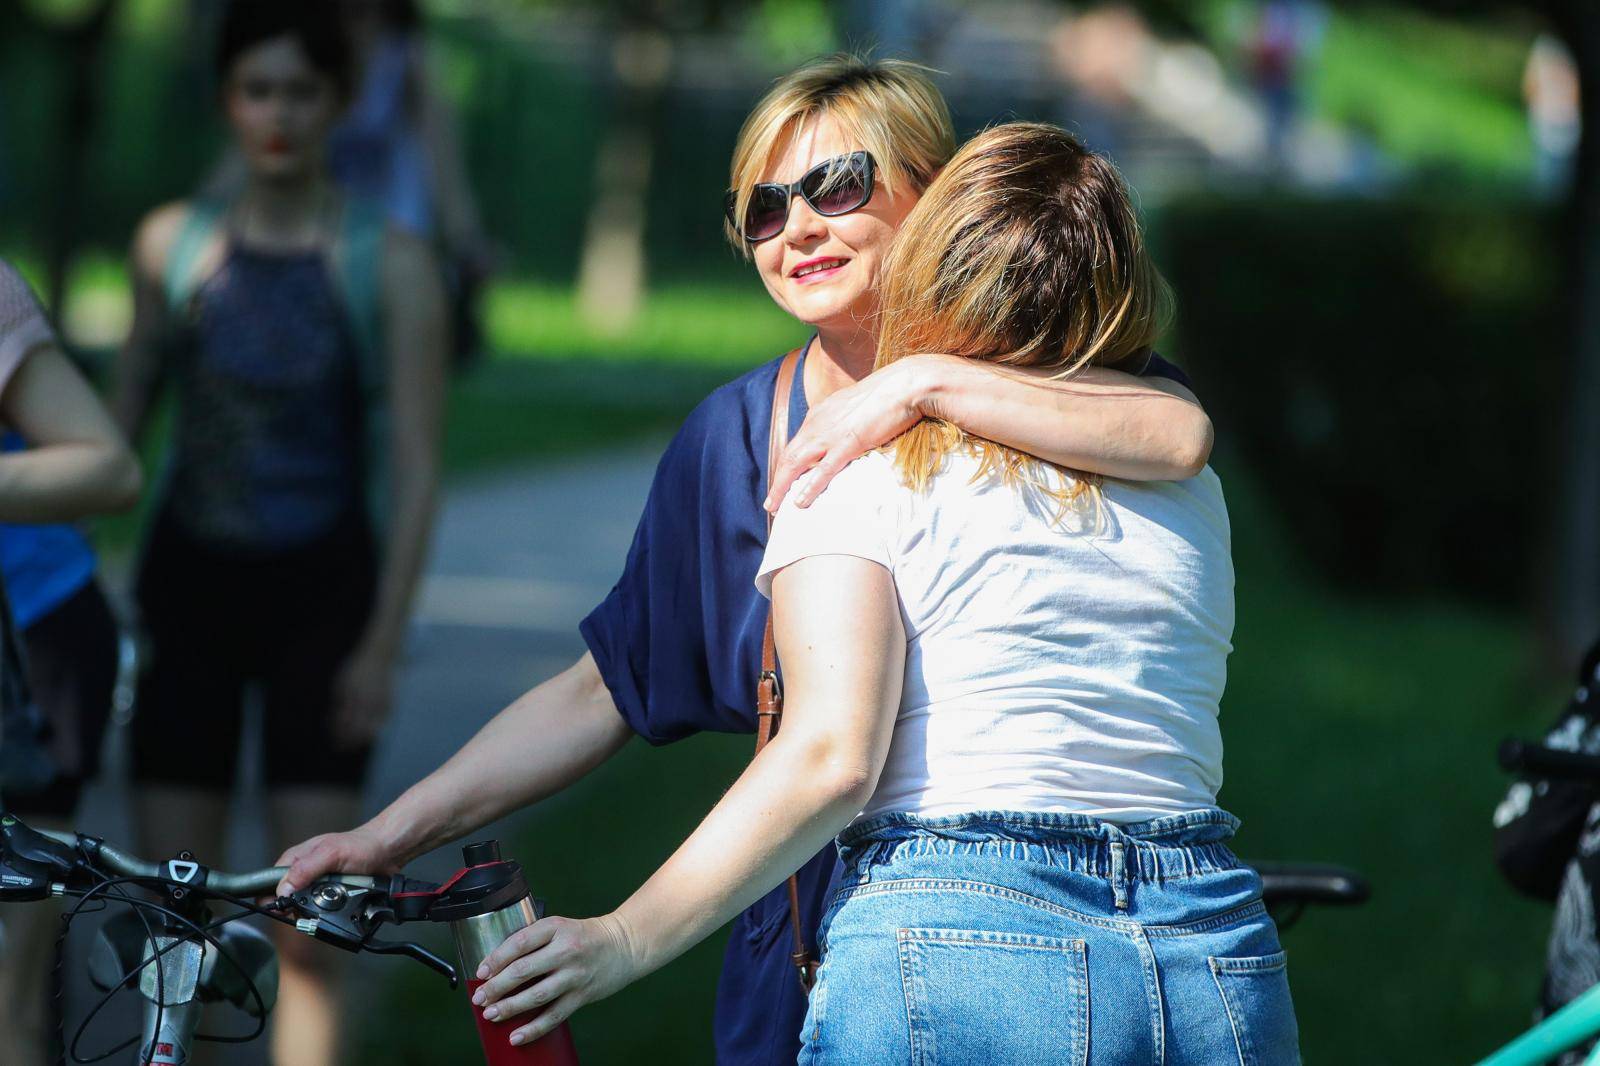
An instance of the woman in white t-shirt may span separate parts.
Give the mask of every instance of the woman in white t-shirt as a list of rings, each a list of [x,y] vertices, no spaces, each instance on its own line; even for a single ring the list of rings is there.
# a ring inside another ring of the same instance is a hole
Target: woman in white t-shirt
[[[1259,878],[1225,846],[1237,823],[1215,805],[1222,774],[1218,711],[1234,619],[1228,518],[1219,480],[1209,468],[1183,482],[1134,484],[1067,472],[931,419],[845,470],[809,509],[786,508],[777,516],[758,582],[773,595],[777,641],[788,690],[787,731],[814,717],[860,721],[864,804],[839,839],[846,871],[823,928],[824,963],[805,1027],[802,1063],[1043,1062],[1290,1063],[1298,1060],[1296,1028],[1278,935],[1261,902]],[[1115,365],[1147,353],[1161,328],[1167,292],[1144,247],[1136,215],[1116,170],[1057,127],[1009,123],[981,134],[959,152],[909,217],[887,265],[879,364],[923,350],[947,351],[998,365],[1059,368],[1064,377],[1087,365]],[[887,697],[898,709],[878,720],[870,711]]]
[[[1282,953],[1255,876],[1225,846],[1237,822],[1215,806],[1223,753],[1217,719],[1234,617],[1228,518],[1220,484],[1210,468],[1183,482],[1134,484],[1067,472],[932,419],[845,470],[808,511],[788,507],[777,516],[758,582],[773,595],[778,646],[788,690],[787,731],[813,716],[861,718],[886,695],[897,703],[890,731],[853,750],[872,789],[840,839],[846,872],[823,927],[824,963],[806,1024],[801,1062],[1048,1062],[1285,1063],[1297,1061],[1297,1035]],[[961,150],[910,215],[888,263],[879,362],[930,349],[995,364],[1075,370],[1139,358],[1158,337],[1167,293],[1144,248],[1136,216],[1116,170],[1057,127],[1013,123],[983,133]]]
[[[619,910],[592,920],[545,919],[527,929],[508,982],[532,979],[531,1003],[555,1005],[528,1028],[536,1037],[576,1005],[604,996],[684,950],[838,832],[845,874],[823,925],[823,963],[804,1027],[802,1064],[1295,1063],[1297,1033],[1278,935],[1261,902],[1260,879],[1225,846],[1238,823],[1215,805],[1222,772],[1217,716],[1234,618],[1227,508],[1211,470],[1182,482],[1131,484],[1065,471],[932,419],[844,469],[807,510],[786,501],[776,517],[757,584],[771,594],[786,700],[782,729],[680,850]],[[1057,369],[1064,378],[1089,365],[1115,366],[1146,356],[1161,327],[1166,297],[1119,175],[1057,127],[1010,123],[977,136],[956,154],[907,217],[884,268],[879,365],[919,351],[951,352],[983,364]]]

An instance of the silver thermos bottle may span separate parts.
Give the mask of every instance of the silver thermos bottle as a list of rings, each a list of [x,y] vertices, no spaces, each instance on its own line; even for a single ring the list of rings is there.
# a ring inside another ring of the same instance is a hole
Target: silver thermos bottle
[[[429,920],[449,922],[456,942],[469,999],[482,982],[474,976],[482,962],[511,935],[542,917],[542,904],[530,896],[519,864],[502,860],[498,842],[491,840],[468,844],[463,850],[464,868],[444,886],[440,900],[429,909]],[[577,1066],[578,1060],[568,1024],[563,1023],[559,1028],[532,1044],[516,1046],[509,1043],[510,1033],[527,1021],[526,1017],[498,1023],[486,1020],[475,1004],[472,1008],[488,1066]]]

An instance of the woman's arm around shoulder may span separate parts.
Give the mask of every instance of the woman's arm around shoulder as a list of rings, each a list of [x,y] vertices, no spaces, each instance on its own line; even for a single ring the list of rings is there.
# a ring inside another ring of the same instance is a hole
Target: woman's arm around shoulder
[[[1089,368],[1063,381],[1044,372],[943,355],[918,355],[898,360],[814,406],[782,457],[767,506],[775,511],[799,474],[815,467],[815,477],[798,502],[806,507],[845,465],[866,451],[886,443],[924,417],[943,418],[974,435],[993,440],[1061,466],[1128,480],[1180,480],[1197,474],[1208,461],[1213,441],[1212,421],[1189,389],[1164,377],[1135,375],[1104,368]]]

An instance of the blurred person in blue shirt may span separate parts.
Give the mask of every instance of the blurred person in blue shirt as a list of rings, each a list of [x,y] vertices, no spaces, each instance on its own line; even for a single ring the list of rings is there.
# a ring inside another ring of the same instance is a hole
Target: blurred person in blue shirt
[[[93,579],[95,558],[78,532],[58,523],[133,505],[143,483],[139,466],[116,426],[62,350],[26,283],[10,265],[0,260],[0,424],[7,428],[0,458],[0,523],[0,561],[0,807],[36,822],[63,828],[69,824],[85,780],[95,771],[116,673],[117,635],[108,607]],[[41,1066],[46,1061],[45,1000],[48,961],[58,922],[48,907],[10,908],[4,916],[5,943],[0,949],[0,1033],[4,1033],[8,1063]]]

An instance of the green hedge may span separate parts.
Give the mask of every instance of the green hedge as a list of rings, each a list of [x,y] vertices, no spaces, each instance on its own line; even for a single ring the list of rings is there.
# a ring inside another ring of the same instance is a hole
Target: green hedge
[[[1509,602],[1536,586],[1537,558],[1548,557],[1568,359],[1561,329],[1562,278],[1556,213],[1548,207],[1519,202],[1468,202],[1439,198],[1390,201],[1301,199],[1256,201],[1204,198],[1170,203],[1153,220],[1158,256],[1178,294],[1177,346],[1218,426],[1219,449],[1236,449],[1266,484],[1304,554],[1338,580],[1395,593],[1444,590]]]

